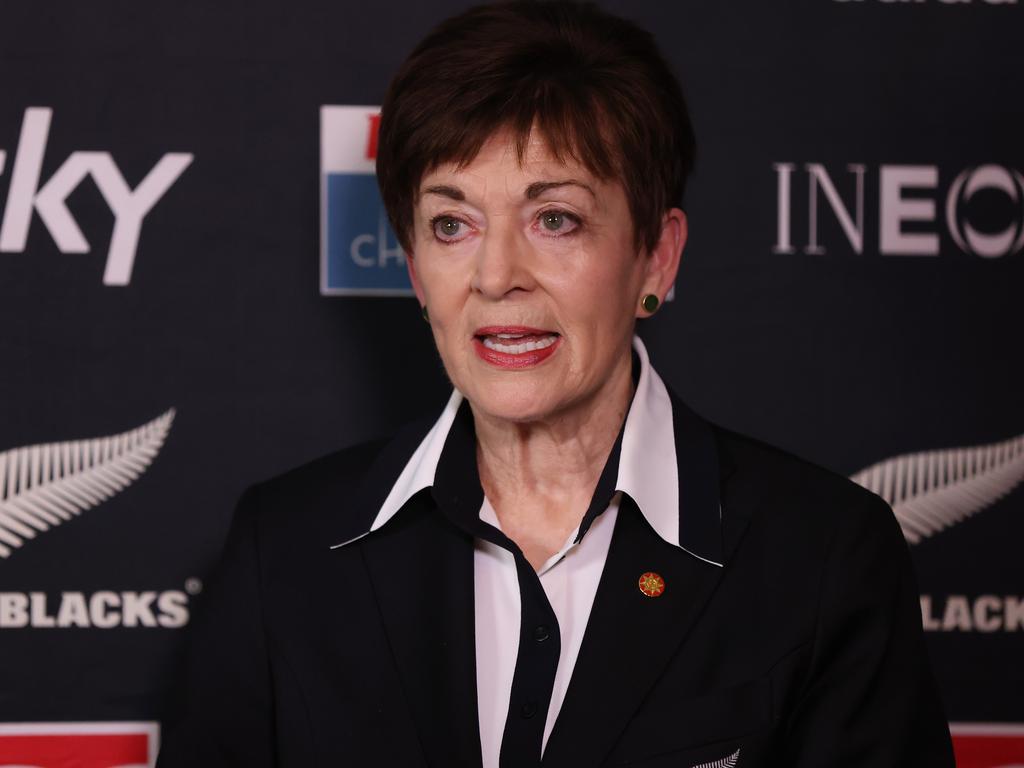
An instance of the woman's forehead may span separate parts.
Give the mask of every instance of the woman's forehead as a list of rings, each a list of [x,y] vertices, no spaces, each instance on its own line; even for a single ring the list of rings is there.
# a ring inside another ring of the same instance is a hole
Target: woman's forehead
[[[593,194],[603,184],[592,171],[576,159],[573,152],[567,150],[555,151],[545,136],[539,131],[533,130],[520,146],[511,130],[502,130],[494,133],[483,143],[478,153],[466,163],[455,161],[442,162],[427,170],[422,177],[419,191],[420,195],[443,183],[454,184],[462,183],[474,188],[490,179],[499,176],[514,182],[525,190],[531,186],[535,189],[540,185],[578,187]]]

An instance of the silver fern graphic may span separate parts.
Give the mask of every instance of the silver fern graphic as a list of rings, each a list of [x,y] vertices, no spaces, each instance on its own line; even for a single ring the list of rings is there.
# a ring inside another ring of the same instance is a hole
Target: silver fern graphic
[[[853,475],[851,479],[882,497],[890,504],[908,542],[914,544],[986,508],[1011,491],[1024,477],[1024,435],[986,445],[909,453],[883,460]]]
[[[163,445],[175,416],[175,410],[171,408],[153,420],[133,430],[107,437],[42,444],[13,448],[0,453],[0,557],[6,558],[27,540],[106,500],[132,483],[147,469]]]
[[[738,748],[735,752],[728,756],[715,761],[692,766],[692,768],[733,768],[736,766],[740,752]]]

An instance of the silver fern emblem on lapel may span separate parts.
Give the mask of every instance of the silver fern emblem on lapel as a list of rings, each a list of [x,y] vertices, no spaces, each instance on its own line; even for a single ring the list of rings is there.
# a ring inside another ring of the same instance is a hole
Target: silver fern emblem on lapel
[[[691,768],[733,768],[736,766],[740,752],[738,748],[735,752],[728,756],[715,761],[700,764],[692,766]]]
[[[173,408],[134,430],[102,438],[58,442],[13,448],[0,453],[0,557],[6,558],[27,540],[106,500],[132,483],[147,469],[162,447],[175,416]]]
[[[986,508],[1010,492],[1024,477],[1024,435],[999,442],[980,446],[927,451],[904,454],[879,462],[853,475],[851,479],[883,498],[890,504],[908,542],[914,544]]]

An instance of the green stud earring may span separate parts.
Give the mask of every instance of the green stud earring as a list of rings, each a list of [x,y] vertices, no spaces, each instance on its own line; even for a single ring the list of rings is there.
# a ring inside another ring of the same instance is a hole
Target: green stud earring
[[[641,305],[644,310],[649,313],[652,314],[658,309],[660,302],[657,296],[653,294],[647,294],[642,298]]]
[[[428,310],[426,305],[421,305],[421,311],[422,317],[425,322],[429,323],[430,321]]]

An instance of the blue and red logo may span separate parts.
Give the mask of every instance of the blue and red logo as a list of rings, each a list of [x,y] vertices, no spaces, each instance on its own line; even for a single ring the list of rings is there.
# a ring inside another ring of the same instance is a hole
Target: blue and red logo
[[[388,222],[380,197],[375,177],[375,165],[380,108],[372,106],[321,106],[321,295],[412,295],[403,253]]]

